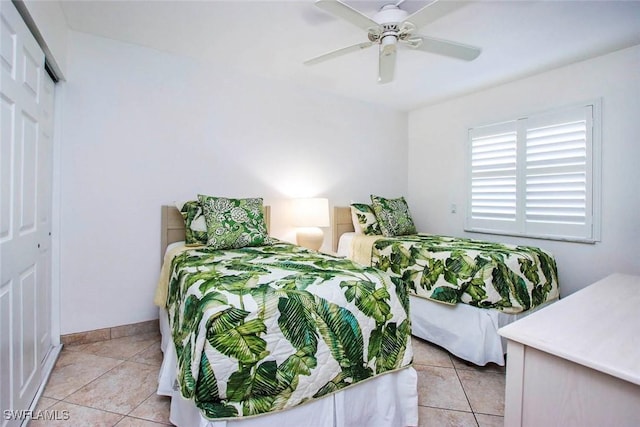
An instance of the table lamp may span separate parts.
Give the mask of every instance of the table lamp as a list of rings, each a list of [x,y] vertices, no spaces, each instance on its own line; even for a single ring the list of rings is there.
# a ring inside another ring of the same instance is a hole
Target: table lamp
[[[328,227],[330,224],[328,199],[324,198],[301,198],[293,200],[293,216],[294,224],[297,228],[296,237],[296,241],[298,245],[317,251],[321,247],[324,237],[324,232],[318,227]]]

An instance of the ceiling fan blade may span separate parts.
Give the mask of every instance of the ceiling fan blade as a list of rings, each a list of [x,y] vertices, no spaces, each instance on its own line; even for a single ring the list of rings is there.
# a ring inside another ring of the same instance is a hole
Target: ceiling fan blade
[[[394,44],[385,46],[381,45],[379,53],[379,72],[378,83],[382,84],[390,82],[393,80],[395,68],[396,58],[396,45]]]
[[[471,61],[478,57],[481,52],[481,48],[450,41],[420,35],[416,35],[407,41],[407,45],[414,49],[436,54],[447,56],[467,61]],[[416,39],[421,39],[422,43],[411,43],[416,41]]]
[[[311,65],[315,64],[334,58],[341,56],[348,53],[353,52],[367,48],[374,44],[373,42],[364,42],[346,47],[329,52],[313,58],[308,60],[303,63],[306,65]]]
[[[469,4],[469,1],[457,1],[435,0],[435,1],[420,9],[405,19],[405,22],[410,22],[417,28],[422,27],[460,8]]]
[[[376,28],[380,25],[372,20],[372,19],[342,2],[337,0],[317,0],[315,4],[318,7],[336,16],[345,20],[362,29],[367,30],[371,28]]]

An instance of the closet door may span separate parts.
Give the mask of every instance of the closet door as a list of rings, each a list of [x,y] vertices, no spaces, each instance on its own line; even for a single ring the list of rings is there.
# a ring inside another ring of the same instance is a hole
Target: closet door
[[[51,348],[51,201],[53,84],[44,70],[44,54],[10,1],[0,1],[0,71],[1,75],[0,96],[0,265],[0,406],[2,410],[20,411],[28,409],[42,381],[42,361]],[[3,414],[0,424],[8,426],[18,425],[22,420]]]

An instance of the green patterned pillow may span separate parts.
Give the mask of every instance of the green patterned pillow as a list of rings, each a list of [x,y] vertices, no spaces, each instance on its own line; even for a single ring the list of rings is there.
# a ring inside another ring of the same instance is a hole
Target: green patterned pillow
[[[207,226],[208,241],[207,245],[216,249],[231,249],[252,246],[260,246],[272,244],[273,240],[269,237],[264,217],[263,202],[261,198],[236,199],[198,195],[199,202],[202,206]]]
[[[367,204],[357,203],[352,203],[351,208],[352,220],[357,234],[374,235],[378,235],[382,234],[380,228],[377,218],[371,206]]]
[[[200,203],[197,201],[188,201],[186,202],[177,202],[175,205],[182,215],[185,222],[185,246],[193,246],[206,245],[208,240],[206,223]]]
[[[395,199],[387,199],[371,194],[372,206],[380,226],[383,235],[388,237],[405,235],[416,234],[416,228],[412,219],[407,202],[403,197]]]

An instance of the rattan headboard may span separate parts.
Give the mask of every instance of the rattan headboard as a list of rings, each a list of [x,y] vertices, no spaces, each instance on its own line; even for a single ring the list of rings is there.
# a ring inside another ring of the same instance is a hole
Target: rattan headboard
[[[184,220],[181,213],[175,206],[167,205],[163,205],[161,208],[161,262],[163,261],[165,252],[168,245],[174,242],[185,240],[185,227]],[[264,213],[267,230],[270,231],[270,206],[264,206]]]
[[[339,239],[341,235],[347,232],[351,232],[355,231],[353,225],[350,206],[335,206],[334,209],[333,240],[333,252],[337,252],[338,247]]]

